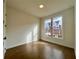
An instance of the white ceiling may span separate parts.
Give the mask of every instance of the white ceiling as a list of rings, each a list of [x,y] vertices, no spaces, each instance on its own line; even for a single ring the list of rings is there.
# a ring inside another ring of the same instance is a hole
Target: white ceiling
[[[75,2],[75,0],[7,0],[7,6],[15,8],[21,10],[25,12],[29,12],[28,13],[38,17],[42,17],[47,16],[52,14],[63,10],[69,8],[73,6]],[[46,6],[42,9],[39,8],[39,4],[41,4],[42,3]]]

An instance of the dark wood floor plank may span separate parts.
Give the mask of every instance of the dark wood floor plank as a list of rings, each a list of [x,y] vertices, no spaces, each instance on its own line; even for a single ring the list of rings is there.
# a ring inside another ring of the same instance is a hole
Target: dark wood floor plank
[[[53,44],[50,44],[46,42],[39,41],[37,42],[31,43],[22,45],[11,49],[8,49],[5,55],[5,59],[75,59],[74,50],[70,48],[65,47]]]

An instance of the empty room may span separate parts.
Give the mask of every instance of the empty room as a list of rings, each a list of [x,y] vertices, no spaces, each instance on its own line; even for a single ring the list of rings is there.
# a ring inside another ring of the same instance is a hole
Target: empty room
[[[4,59],[76,59],[75,56],[76,56],[75,47],[75,0],[4,0],[3,3],[3,34],[3,39],[4,46],[3,51],[4,55]]]

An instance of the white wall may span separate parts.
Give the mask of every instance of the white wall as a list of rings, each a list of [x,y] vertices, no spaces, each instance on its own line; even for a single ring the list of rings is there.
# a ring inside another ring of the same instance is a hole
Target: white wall
[[[6,0],[3,2],[3,22],[4,20],[3,27],[3,38],[7,37],[6,36],[6,26],[5,28],[6,22]],[[5,50],[6,46],[6,41],[7,40],[3,39],[3,52],[5,56],[6,48]]]
[[[62,11],[49,16],[45,17],[41,19],[41,39],[47,41],[58,44],[72,48],[76,47],[75,46],[75,24],[74,20],[75,22],[74,15],[74,8],[73,7]],[[44,31],[45,31],[44,28],[44,23],[45,19],[50,18],[55,16],[63,16],[63,39],[56,39],[49,37],[45,36]]]
[[[31,40],[36,41],[39,39],[39,19],[34,16],[31,15],[27,13],[21,11],[13,8],[7,7],[7,42],[6,47],[7,49],[10,48],[23,44],[28,43],[33,41]]]

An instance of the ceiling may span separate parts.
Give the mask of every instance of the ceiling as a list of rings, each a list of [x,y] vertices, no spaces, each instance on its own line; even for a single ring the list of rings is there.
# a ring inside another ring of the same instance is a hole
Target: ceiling
[[[25,12],[33,15],[38,17],[42,17],[47,16],[52,14],[63,10],[71,7],[74,5],[75,0],[7,0],[7,6],[15,8],[21,10]],[[45,7],[41,9],[40,10],[39,6],[41,3],[44,4]]]

